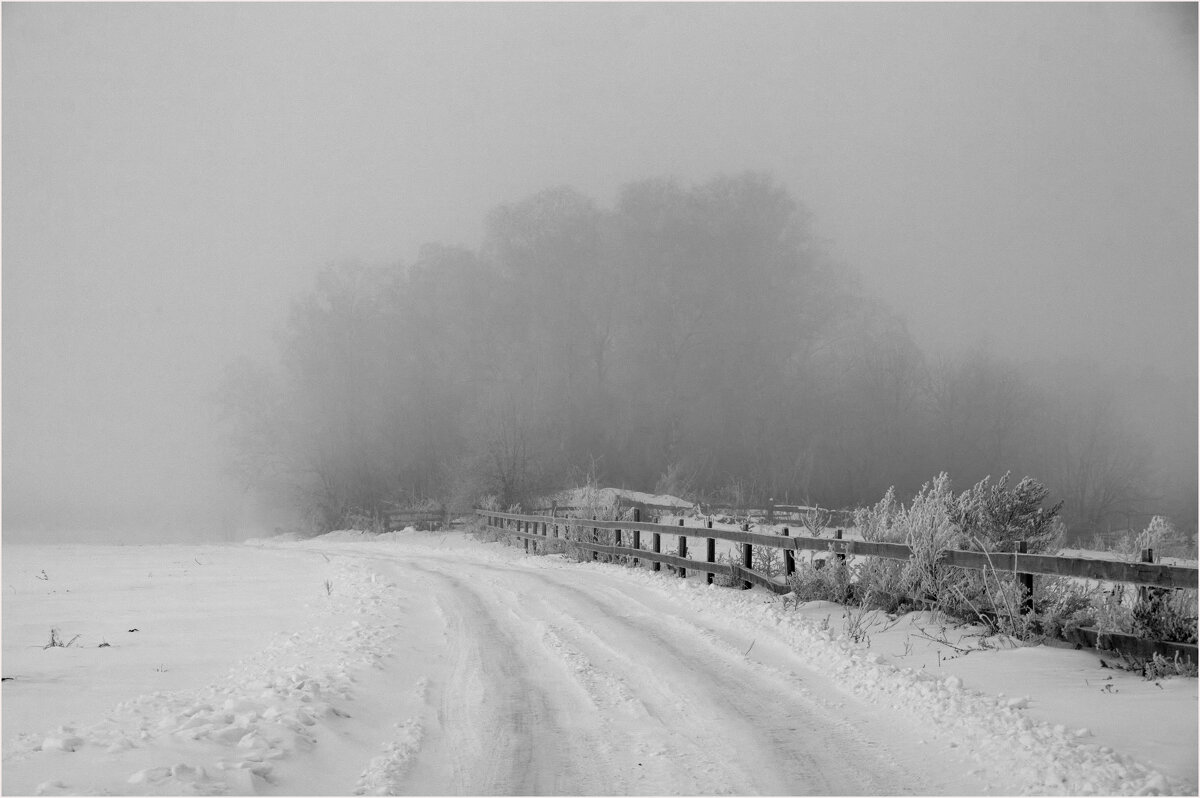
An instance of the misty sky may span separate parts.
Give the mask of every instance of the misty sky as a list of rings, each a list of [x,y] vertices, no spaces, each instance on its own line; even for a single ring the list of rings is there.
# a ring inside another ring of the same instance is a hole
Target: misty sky
[[[317,270],[334,262],[409,262],[427,240],[477,247],[487,210],[554,185],[569,184],[607,206],[624,182],[665,174],[689,183],[748,169],[769,171],[812,211],[815,230],[870,291],[901,312],[922,348],[956,350],[984,341],[1002,355],[1053,357],[1078,354],[1195,377],[1197,360],[1197,112],[1196,7],[1192,4],[700,4],[8,4],[3,5],[3,501],[5,536],[33,528],[219,529],[244,515],[241,499],[218,480],[220,457],[211,397],[225,364],[239,355],[268,357],[291,298],[308,289]]]

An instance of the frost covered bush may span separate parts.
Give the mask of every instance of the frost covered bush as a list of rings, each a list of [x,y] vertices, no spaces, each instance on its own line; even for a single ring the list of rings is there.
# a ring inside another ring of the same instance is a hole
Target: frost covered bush
[[[741,588],[744,580],[735,577],[730,573],[719,573],[714,575],[714,584],[721,587],[734,588]],[[717,556],[717,563],[723,565],[742,565],[739,557],[724,553]]]
[[[896,500],[894,487],[890,487],[880,501],[869,507],[857,508],[854,512],[855,525],[859,530],[864,540],[875,542],[898,542],[903,537],[902,533],[894,529],[896,519],[900,506]]]
[[[627,520],[628,511],[621,512],[620,507],[593,485],[588,485],[582,496],[579,507],[569,519],[564,518],[564,522],[559,526],[563,541],[562,546],[566,553],[581,562],[592,560],[594,553],[579,546],[579,543],[598,543],[604,545],[613,545],[615,541],[615,531],[610,529],[597,529],[593,537],[593,528],[588,524],[592,519],[606,521]]]
[[[1148,639],[1195,644],[1197,640],[1197,591],[1148,588],[1138,598],[1132,610],[1132,633]]]
[[[823,600],[843,604],[852,604],[855,598],[855,589],[851,577],[851,570],[844,560],[834,558],[827,561],[807,561],[797,562],[796,571],[787,579],[796,600],[800,602]],[[822,562],[822,568],[817,564]]]
[[[387,522],[379,513],[358,510],[350,510],[345,513],[342,519],[341,528],[356,530],[377,534],[381,534],[388,531]]]
[[[825,529],[829,527],[832,521],[834,511],[818,507],[810,506],[803,512],[802,521],[810,536],[815,537],[821,537]]]
[[[1179,676],[1194,678],[1198,676],[1197,663],[1181,659],[1177,651],[1173,658],[1169,659],[1156,652],[1149,661],[1145,662],[1142,669],[1143,675],[1147,680],[1157,680]]]
[[[1027,542],[1030,553],[1056,549],[1064,528],[1057,517],[1062,505],[1062,501],[1050,508],[1041,507],[1050,492],[1041,482],[1026,476],[1016,486],[1008,487],[1009,471],[993,484],[989,475],[952,501],[949,509],[951,519],[962,531],[967,541],[976,544],[972,547],[987,551],[1013,551],[1018,540]]]
[[[752,546],[752,569],[770,577],[782,574],[783,570],[783,553],[780,549],[762,546]]]
[[[668,464],[666,471],[658,479],[655,486],[654,493],[661,495],[668,495],[686,499],[690,501],[697,497],[699,480],[695,467],[676,461]]]
[[[1134,562],[1140,561],[1143,550],[1152,549],[1155,562],[1160,561],[1162,556],[1172,553],[1176,556],[1191,558],[1196,556],[1195,549],[1183,534],[1178,532],[1170,520],[1163,516],[1157,515],[1152,517],[1146,529],[1135,535],[1128,534],[1119,539],[1111,549],[1127,561]]]
[[[906,562],[867,557],[855,566],[854,573],[858,596],[870,596],[876,607],[893,613],[904,605],[911,603],[913,587],[910,568]],[[890,487],[880,501],[873,506],[856,509],[854,513],[855,523],[865,541],[872,542],[903,542],[904,530],[898,523],[901,507],[895,498],[895,489]]]
[[[1097,587],[1075,580],[1058,577],[1040,579],[1035,595],[1035,619],[1042,633],[1048,637],[1065,639],[1073,629],[1095,625],[1097,614],[1094,604],[1100,597],[1101,591]]]
[[[1126,599],[1129,592],[1125,584],[1119,584],[1104,592],[1092,603],[1095,610],[1095,627],[1102,632],[1115,632],[1125,634],[1132,633],[1133,624],[1132,607],[1132,601]]]
[[[961,541],[961,528],[951,519],[951,510],[954,500],[948,475],[944,471],[930,483],[925,483],[907,508],[899,506],[893,527],[902,530],[905,542],[912,548],[912,557],[908,562],[910,582],[919,593],[917,597],[937,603],[945,602],[951,586],[959,575],[958,570],[941,563],[942,554],[946,549],[957,548]]]
[[[1193,644],[1197,642],[1197,592],[1193,590],[1168,590],[1155,588],[1139,589],[1122,584],[1105,591],[1093,605],[1096,613],[1095,624],[1100,631],[1134,635],[1140,638]]]
[[[942,552],[960,544],[960,530],[951,518],[951,508],[954,502],[948,475],[944,472],[921,488],[907,507],[896,501],[894,488],[890,488],[876,505],[856,511],[855,520],[864,540],[871,542],[903,542],[912,549],[912,558],[906,561],[868,557],[856,567],[858,595],[869,599],[878,608],[892,613],[919,598],[937,604],[945,601],[950,586],[959,576],[956,571],[941,563]]]
[[[1030,553],[1055,550],[1063,534],[1063,525],[1058,518],[1061,502],[1051,507],[1042,506],[1049,492],[1041,482],[1026,476],[1014,486],[1009,486],[1010,473],[1006,473],[994,483],[986,477],[950,501],[948,505],[949,518],[960,532],[956,547],[986,552],[1013,552],[1023,540]],[[1021,609],[1028,597],[1014,574],[990,567],[982,570],[956,569],[940,595],[943,608],[955,616],[982,620],[999,631],[1025,639],[1033,635],[1035,627],[1027,617],[1022,616]]]
[[[1064,578],[1038,577],[1036,593],[1031,598],[1014,572],[994,567],[970,569],[947,566],[942,561],[943,552],[953,549],[975,550],[987,554],[1016,550],[1018,542],[1025,541],[1031,553],[1056,549],[1063,527],[1057,516],[1060,506],[1042,507],[1049,491],[1038,481],[1028,477],[1010,487],[1008,473],[995,482],[987,477],[957,496],[953,493],[948,475],[943,472],[922,487],[907,507],[897,502],[892,488],[874,505],[856,510],[853,517],[864,541],[906,543],[912,551],[911,559],[902,561],[866,556],[850,568],[831,560],[834,570],[797,561],[797,573],[789,580],[798,601],[821,599],[895,612],[922,601],[956,618],[985,624],[993,632],[1027,640],[1040,635],[1062,637],[1075,628],[1096,626],[1101,632],[1128,634],[1161,641],[1195,643],[1197,639],[1197,591],[1138,588],[1122,584],[1104,587]],[[1157,549],[1177,537],[1166,518],[1155,517],[1145,531],[1126,543],[1131,560],[1145,548]],[[1032,612],[1025,611],[1032,598]]]
[[[980,621],[1026,637],[1029,625],[1017,618],[1025,597],[1015,575],[994,569],[974,570],[946,566],[942,561],[943,552],[950,549],[971,549],[988,552],[1014,550],[1018,541],[1025,540],[1032,552],[1054,547],[1062,528],[1057,518],[1059,506],[1041,507],[1049,491],[1039,482],[1028,477],[1010,487],[1008,473],[993,483],[989,476],[956,497],[948,474],[943,472],[922,487],[906,507],[896,501],[894,489],[890,489],[876,505],[855,511],[855,520],[864,540],[872,542],[904,542],[912,549],[912,558],[906,562],[867,557],[856,568],[856,593],[889,612],[921,599],[955,616]]]

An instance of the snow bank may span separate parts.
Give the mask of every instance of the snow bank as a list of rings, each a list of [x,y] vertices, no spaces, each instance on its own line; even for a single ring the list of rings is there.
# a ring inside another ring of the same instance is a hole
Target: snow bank
[[[68,552],[46,560],[5,556],[5,580],[18,600],[5,603],[5,661],[26,667],[21,682],[5,684],[4,792],[11,794],[345,794],[388,794],[402,790],[429,741],[438,716],[427,695],[442,643],[437,635],[422,644],[414,632],[438,627],[417,609],[422,588],[390,582],[438,559],[448,570],[476,566],[500,585],[515,585],[513,571],[571,571],[571,584],[592,585],[600,608],[635,590],[652,597],[651,606],[749,639],[731,654],[771,666],[763,650],[784,650],[789,663],[829,681],[832,689],[876,705],[883,725],[900,717],[930,733],[923,741],[932,763],[950,754],[973,761],[987,779],[1029,794],[1196,794],[1196,680],[1178,679],[1155,685],[1130,674],[1101,669],[1094,654],[1041,647],[982,651],[972,629],[945,630],[931,615],[915,615],[892,627],[880,616],[854,618],[844,607],[816,602],[800,607],[759,590],[733,591],[645,570],[526,554],[519,547],[481,543],[459,532],[377,534],[344,529],[303,542],[272,539],[227,555],[228,569],[245,560],[236,580],[218,579],[213,550],[159,547],[117,552],[128,573],[96,569],[97,555],[76,551],[77,571],[97,590],[107,582],[124,580],[126,591],[85,593],[66,578]],[[166,650],[148,648],[150,633],[126,633],[119,647],[86,649],[27,650],[24,637],[44,632],[42,616],[25,625],[9,605],[33,614],[49,602],[57,614],[137,605],[142,630],[163,627],[165,601],[157,586],[167,580],[181,600],[210,602],[181,618],[171,673],[143,673],[117,701],[76,706],[84,722],[64,719],[62,701],[81,666],[103,696],[96,669],[106,656],[128,654],[125,664],[148,670]],[[293,601],[278,621],[287,630],[264,636],[221,670],[187,670],[188,647],[245,645],[245,637],[217,642],[221,627],[264,616],[246,578],[269,567],[286,591],[268,594]],[[9,708],[14,685],[46,708],[41,717]],[[54,563],[49,585],[34,573],[44,561]],[[537,639],[554,649],[556,637],[548,627]],[[18,561],[31,573],[15,579],[10,567]],[[857,643],[849,633],[858,620]]]
[[[655,495],[622,489],[581,487],[558,492],[551,499],[561,506],[579,507],[592,506],[615,506],[620,500],[658,506],[678,508],[682,510],[688,510],[694,507],[694,503],[666,494]]]
[[[310,755],[319,742],[335,738],[351,716],[346,704],[354,699],[358,672],[379,667],[394,649],[397,632],[385,609],[393,605],[391,589],[368,569],[339,565],[333,569],[328,594],[313,605],[312,618],[301,631],[277,635],[261,650],[231,667],[226,675],[201,688],[149,692],[116,704],[99,723],[61,725],[48,732],[22,733],[6,741],[4,756],[4,792],[26,794],[115,794],[248,795],[266,792],[299,793],[308,785],[280,783],[277,771],[280,762]],[[400,770],[407,742],[419,737],[420,729],[407,728],[382,756],[373,760],[359,779],[360,792],[387,792],[393,785],[388,776]]]

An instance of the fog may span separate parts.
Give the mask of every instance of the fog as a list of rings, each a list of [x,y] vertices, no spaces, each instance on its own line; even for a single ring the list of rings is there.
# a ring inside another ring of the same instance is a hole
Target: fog
[[[803,208],[808,246],[868,299],[895,313],[929,364],[979,352],[1034,375],[1049,397],[1066,397],[1064,386],[1116,390],[1115,413],[1152,446],[1158,469],[1195,486],[1197,343],[1197,10],[1192,4],[163,4],[19,4],[3,6],[3,539],[230,539],[281,523],[282,501],[268,502],[231,473],[230,434],[218,401],[230,363],[278,363],[292,304],[313,294],[318,274],[332,265],[412,265],[429,241],[479,253],[496,237],[495,209],[565,185],[607,212],[632,183],[665,177],[687,191],[724,175],[765,174]],[[921,465],[955,461],[952,439]],[[877,473],[869,485],[911,482],[915,475]]]

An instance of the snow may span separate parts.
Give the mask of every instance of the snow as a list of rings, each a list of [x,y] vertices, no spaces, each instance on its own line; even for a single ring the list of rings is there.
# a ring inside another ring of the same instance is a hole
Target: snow
[[[613,488],[581,487],[562,491],[551,498],[562,507],[599,507],[614,506],[621,500],[640,503],[660,507],[672,507],[688,510],[694,509],[695,503],[666,494],[650,494],[642,492]]]
[[[811,792],[829,794],[1197,794],[1197,681],[1189,678],[1150,682],[1102,664],[1096,653],[999,641],[924,613],[893,619],[818,601],[801,606],[757,590],[729,590],[642,569],[541,556],[455,532],[370,534],[346,529],[308,541],[273,539],[226,546],[3,546],[3,689],[3,793],[8,794],[751,794]],[[59,636],[71,646],[44,648],[53,627]]]

